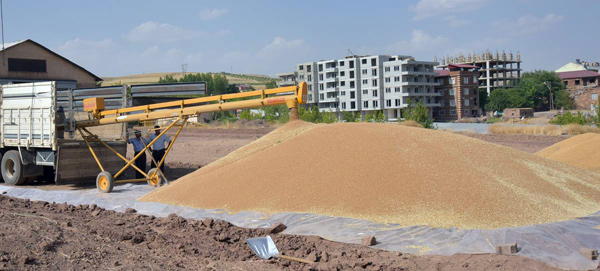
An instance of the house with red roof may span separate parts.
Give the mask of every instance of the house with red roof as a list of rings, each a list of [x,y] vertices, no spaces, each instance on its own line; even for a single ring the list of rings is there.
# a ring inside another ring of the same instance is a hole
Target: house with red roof
[[[579,71],[557,72],[557,74],[563,81],[566,88],[575,102],[576,109],[591,110],[598,105],[599,101],[598,97],[600,93],[600,87],[599,83],[600,79],[600,73],[592,70],[577,70]]]

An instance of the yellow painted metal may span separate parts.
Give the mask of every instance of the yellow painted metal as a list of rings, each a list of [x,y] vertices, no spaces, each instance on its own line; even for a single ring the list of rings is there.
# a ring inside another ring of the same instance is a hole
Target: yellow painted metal
[[[170,129],[179,119],[172,123],[153,140],[141,151],[130,161],[116,174],[114,176],[115,179],[119,176],[137,159],[141,156],[142,153],[146,151],[149,147],[150,146]]]
[[[95,141],[100,143],[107,148],[112,152],[118,156],[120,158],[126,162],[130,162],[129,161],[128,159],[124,157],[119,153],[103,141],[101,139],[94,135],[86,129],[84,128],[81,129],[86,132],[90,138],[91,138]],[[136,170],[142,174],[146,177],[148,177],[149,176],[145,172],[138,168],[135,164],[131,164],[132,167]]]
[[[105,170],[104,169],[101,163],[98,158],[93,149],[89,143],[86,136],[82,133],[81,129],[78,129],[84,140],[84,141],[88,147],[91,153],[101,170],[101,172]]]
[[[98,178],[100,178],[98,182],[98,188],[99,188],[104,191],[106,191],[108,187],[108,181],[105,176],[101,176]]]
[[[149,180],[146,178],[142,178],[138,179],[134,179],[122,180],[114,181],[115,184],[127,183],[136,182],[146,182]]]
[[[165,152],[165,153],[161,159],[161,160],[157,166],[157,170],[158,169],[151,177],[152,177],[157,174],[158,170],[160,170],[161,165],[163,164],[166,158],[166,157],[171,149],[178,136],[185,125],[185,124],[187,121],[187,117],[185,117],[184,119],[183,117],[183,122],[182,124],[177,131],[173,139],[167,148],[167,149]]]

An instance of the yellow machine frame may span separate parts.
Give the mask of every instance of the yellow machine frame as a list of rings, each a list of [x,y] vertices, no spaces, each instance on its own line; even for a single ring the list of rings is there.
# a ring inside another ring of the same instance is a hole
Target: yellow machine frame
[[[111,110],[104,110],[104,102],[102,98],[92,98],[84,100],[84,109],[92,115],[90,120],[75,121],[75,129],[80,133],[99,167],[101,172],[97,177],[96,184],[99,191],[107,193],[111,192],[115,184],[134,182],[146,182],[153,186],[160,186],[166,177],[160,169],[173,145],[190,116],[197,115],[203,113],[252,108],[267,106],[273,106],[285,104],[291,111],[291,119],[298,119],[297,105],[306,103],[307,84],[303,81],[299,85],[231,94],[220,95],[140,106]],[[117,123],[144,121],[158,119],[174,119],[174,121],[169,125],[137,155],[130,160],[119,153],[86,128]],[[174,127],[178,127],[173,139],[167,148],[164,155],[160,161],[153,161],[158,166],[146,173],[134,165],[135,161],[144,153],[150,149],[148,147]],[[89,142],[97,142],[107,148],[126,163],[114,176],[109,172],[105,171],[103,166]],[[141,173],[146,178],[114,181],[129,167],[133,167],[137,171]]]

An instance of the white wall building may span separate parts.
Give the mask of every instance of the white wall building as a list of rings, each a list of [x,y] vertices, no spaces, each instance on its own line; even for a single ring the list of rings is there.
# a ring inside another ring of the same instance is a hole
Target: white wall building
[[[394,56],[386,55],[377,55],[373,56],[350,56],[343,59],[303,63],[296,66],[297,82],[304,81],[308,83],[308,102],[309,106],[317,105],[320,111],[336,112],[340,118],[343,111],[358,112],[363,116],[375,110],[382,110],[388,119],[396,119],[401,116],[401,109],[408,106],[410,100],[423,102],[424,106],[433,107],[440,106],[439,99],[440,94],[433,91],[436,86],[434,68],[438,62],[416,61],[412,57],[399,55]]]

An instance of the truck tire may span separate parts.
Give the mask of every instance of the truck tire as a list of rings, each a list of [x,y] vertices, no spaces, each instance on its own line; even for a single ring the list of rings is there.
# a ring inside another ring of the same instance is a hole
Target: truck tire
[[[109,172],[105,171],[99,173],[97,177],[96,183],[97,189],[101,192],[105,193],[109,193],[112,192],[114,185],[114,180],[112,176]]]
[[[27,179],[23,175],[23,166],[20,159],[19,153],[15,150],[10,150],[4,154],[1,160],[0,170],[2,177],[7,184],[16,185],[21,185],[25,183]]]
[[[0,168],[1,166],[1,162],[3,157],[2,153],[0,153]],[[0,171],[0,182],[4,181],[3,180],[1,172],[1,169]]]

